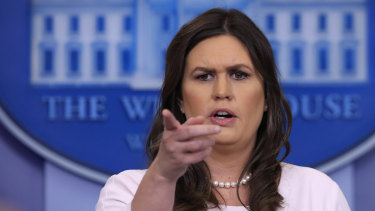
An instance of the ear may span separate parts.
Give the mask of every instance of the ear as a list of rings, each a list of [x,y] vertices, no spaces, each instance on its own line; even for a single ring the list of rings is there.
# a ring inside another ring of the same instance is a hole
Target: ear
[[[184,115],[185,113],[184,106],[183,101],[184,100],[179,100],[178,104],[180,108],[180,110]]]

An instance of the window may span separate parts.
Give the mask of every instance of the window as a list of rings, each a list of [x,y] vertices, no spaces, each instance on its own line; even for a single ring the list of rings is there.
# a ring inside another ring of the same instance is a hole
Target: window
[[[96,76],[102,76],[107,73],[106,72],[107,70],[108,54],[107,49],[108,51],[108,43],[104,41],[95,41],[91,44],[92,50],[92,60],[91,58],[92,63],[91,63],[93,71],[93,75]]]
[[[161,52],[162,66],[161,65],[162,73],[164,73],[165,67],[165,62],[167,55],[167,49],[163,49]]]
[[[354,22],[353,19],[354,19],[352,14],[348,13],[344,15],[344,31],[347,32],[352,32],[354,28],[353,23]]]
[[[105,20],[103,16],[98,16],[96,20],[96,29],[97,33],[104,33],[105,31]]]
[[[292,73],[295,74],[301,74],[302,72],[302,54],[302,49],[298,47],[296,47],[292,49]]]
[[[65,54],[66,52],[65,61],[65,68],[67,72],[67,76],[71,76],[75,77],[79,75],[80,75],[81,65],[82,44],[81,42],[73,41],[69,41],[71,42],[67,42],[65,46]]]
[[[132,18],[130,16],[126,16],[125,18],[124,16],[123,23],[123,28],[124,32],[130,32],[132,29]]]
[[[322,48],[318,50],[318,64],[319,72],[324,73],[326,73],[328,70],[328,50],[326,48]]]
[[[344,65],[344,73],[349,74],[350,74],[354,73],[355,69],[355,54],[354,49],[349,48],[344,50],[344,61],[343,59]]]
[[[279,66],[279,53],[280,45],[279,41],[275,40],[270,40],[270,43],[273,51],[274,59],[274,60],[276,64],[276,66]]]
[[[105,53],[104,49],[98,49],[95,54],[95,64],[96,62],[95,66],[96,72],[100,74],[105,72],[106,66],[106,51]]]
[[[38,62],[39,73],[41,77],[52,77],[55,73],[56,54],[56,50],[57,46],[56,42],[49,40],[47,41],[42,41],[38,44],[39,46],[39,64]]]
[[[300,31],[301,27],[301,18],[300,14],[294,14],[292,17],[292,30],[293,32],[297,32]]]
[[[54,53],[52,49],[45,49],[43,54],[44,59],[43,66],[43,73],[46,74],[51,74],[53,71]]]
[[[127,41],[129,42],[123,42],[119,43],[117,47],[118,51],[117,50],[118,60],[118,71],[121,77],[122,76],[129,76],[133,74],[135,70],[135,53],[136,49],[134,44],[135,43]]]
[[[326,24],[327,20],[326,19],[326,15],[324,14],[320,14],[318,17],[318,31],[323,32],[325,32],[327,27]]]
[[[69,68],[71,73],[78,73],[79,69],[79,51],[76,49],[72,49],[69,54]]]
[[[292,39],[288,44],[288,53],[287,58],[283,57],[282,61],[284,61],[288,63],[289,71],[290,76],[303,76],[304,74],[305,62],[304,64],[305,59],[304,56],[305,58],[306,41],[297,39]],[[283,56],[279,51],[279,56]]]
[[[266,16],[266,27],[267,31],[272,32],[276,31],[275,30],[275,19],[274,15],[270,14]]]
[[[70,19],[70,24],[69,22],[70,28],[70,32],[76,34],[79,32],[79,21],[78,16],[72,16]]]
[[[162,18],[162,29],[165,31],[169,31],[170,29],[170,19],[168,15],[164,15]]]
[[[273,52],[274,60],[276,65],[279,66],[279,57],[278,59],[279,55],[278,52],[278,48],[274,47],[271,48],[273,48]]]
[[[326,75],[329,73],[330,69],[330,50],[331,42],[326,40],[319,40],[313,45],[315,45],[314,56],[314,66],[313,68],[315,69],[314,73],[319,77],[322,75]]]
[[[129,73],[129,72],[131,68],[131,57],[130,59],[131,55],[130,50],[127,49],[123,49],[121,52],[121,69],[123,73]]]
[[[50,16],[46,16],[44,19],[44,32],[47,34],[52,34],[53,32],[54,27],[53,18]]]
[[[345,39],[340,42],[340,48],[341,58],[340,58],[342,74],[344,76],[355,76],[357,73],[357,51],[359,44],[358,40],[354,39]]]

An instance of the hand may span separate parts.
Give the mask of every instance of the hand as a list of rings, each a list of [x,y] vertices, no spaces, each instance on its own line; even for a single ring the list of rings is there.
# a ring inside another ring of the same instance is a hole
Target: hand
[[[178,178],[184,174],[190,164],[196,163],[206,158],[211,153],[215,140],[207,136],[220,133],[220,127],[215,125],[203,125],[204,117],[201,116],[190,118],[182,125],[178,122],[170,111],[165,109],[162,112],[164,124],[164,131],[161,140],[159,151],[152,165],[157,167],[159,175],[173,182],[176,182]]]

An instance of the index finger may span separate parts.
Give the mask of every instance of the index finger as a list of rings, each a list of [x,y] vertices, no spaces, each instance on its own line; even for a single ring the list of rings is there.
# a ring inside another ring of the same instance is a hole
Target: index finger
[[[184,141],[201,136],[211,135],[216,134],[221,132],[221,128],[219,126],[215,125],[188,125],[190,126],[182,127],[181,126],[180,132],[175,134],[174,138],[177,140],[182,141]]]
[[[198,116],[196,117],[192,117],[187,120],[183,125],[191,125],[202,124],[204,121],[204,117],[202,116]]]
[[[174,130],[178,128],[179,128],[180,124],[176,119],[172,113],[167,109],[163,109],[162,114],[163,118],[163,122],[165,129],[170,130]]]

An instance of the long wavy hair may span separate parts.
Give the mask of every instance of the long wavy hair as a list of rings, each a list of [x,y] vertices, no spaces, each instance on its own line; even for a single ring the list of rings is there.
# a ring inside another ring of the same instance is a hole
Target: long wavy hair
[[[255,68],[263,78],[265,98],[268,108],[263,117],[257,132],[256,143],[251,155],[238,179],[243,178],[247,172],[251,172],[252,176],[249,183],[251,191],[249,200],[251,211],[273,211],[282,205],[283,198],[278,191],[281,174],[281,162],[286,158],[290,151],[290,144],[288,140],[291,129],[292,118],[290,108],[280,88],[276,66],[274,62],[272,49],[267,39],[257,26],[244,14],[236,9],[226,10],[217,8],[209,10],[182,26],[170,44],[166,54],[165,78],[160,95],[159,108],[154,118],[152,127],[147,140],[146,153],[149,159],[150,166],[158,153],[161,138],[163,131],[162,109],[169,109],[182,124],[186,121],[186,117],[181,111],[178,103],[182,98],[181,88],[185,65],[185,61],[188,54],[199,42],[208,38],[220,35],[232,35],[239,39],[247,48]],[[185,174],[178,179],[175,195],[174,210],[207,210],[211,205],[218,208],[219,202],[214,193],[216,189],[212,187],[210,172],[205,162],[200,162],[189,166]],[[279,154],[284,147],[283,156],[278,160]],[[237,186],[237,196],[242,204],[246,207],[240,199]]]

